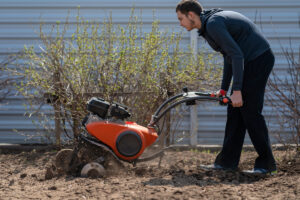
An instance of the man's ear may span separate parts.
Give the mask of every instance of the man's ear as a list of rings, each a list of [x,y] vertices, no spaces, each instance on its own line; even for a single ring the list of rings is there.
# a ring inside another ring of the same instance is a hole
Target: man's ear
[[[195,15],[195,13],[191,11],[190,10],[187,14],[187,17],[190,19],[194,19]]]

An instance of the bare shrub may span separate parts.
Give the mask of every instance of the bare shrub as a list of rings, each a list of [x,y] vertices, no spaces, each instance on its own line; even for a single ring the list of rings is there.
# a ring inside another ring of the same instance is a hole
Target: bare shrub
[[[273,107],[273,111],[276,117],[276,121],[278,125],[278,129],[275,131],[278,138],[281,143],[287,145],[292,144],[296,144],[299,148],[300,138],[300,51],[298,51],[298,54],[291,48],[286,49],[282,48],[282,52],[283,52],[288,63],[287,74],[283,77],[279,75],[273,71],[270,79],[268,83],[269,91],[267,96],[269,104]]]

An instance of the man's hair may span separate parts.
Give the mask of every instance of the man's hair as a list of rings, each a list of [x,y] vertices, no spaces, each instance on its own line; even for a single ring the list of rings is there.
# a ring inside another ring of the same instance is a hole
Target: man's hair
[[[203,8],[201,4],[196,0],[182,0],[177,4],[176,11],[177,13],[179,10],[182,14],[186,15],[191,11],[200,16],[201,11],[202,13]]]

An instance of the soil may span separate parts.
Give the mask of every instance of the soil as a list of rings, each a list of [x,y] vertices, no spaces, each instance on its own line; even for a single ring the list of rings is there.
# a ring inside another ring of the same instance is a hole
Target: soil
[[[114,173],[104,178],[85,178],[66,175],[49,179],[45,179],[45,170],[46,166],[50,165],[57,151],[41,151],[33,150],[29,152],[1,152],[0,157],[0,199],[104,199],[220,199],[300,199],[300,153],[294,150],[284,151],[274,150],[274,155],[278,164],[278,174],[271,176],[251,176],[243,174],[239,171],[235,172],[213,171],[205,171],[198,166],[201,164],[209,164],[213,162],[216,154],[208,151],[201,152],[196,150],[180,151],[167,151],[161,162],[159,167],[159,158],[143,163],[138,163],[135,167],[128,164],[124,169]],[[257,154],[252,151],[247,151],[242,153],[240,165],[240,170],[251,169]]]

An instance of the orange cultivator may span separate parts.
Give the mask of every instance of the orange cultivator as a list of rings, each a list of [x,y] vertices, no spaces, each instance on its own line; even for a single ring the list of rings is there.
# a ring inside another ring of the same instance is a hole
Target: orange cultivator
[[[160,119],[173,108],[183,103],[187,105],[193,105],[198,101],[205,101],[209,100],[218,101],[223,104],[230,103],[230,99],[224,95],[217,98],[213,94],[197,92],[188,92],[186,88],[183,93],[179,94],[168,99],[159,107],[152,117],[151,121],[146,128],[134,122],[125,121],[130,115],[126,107],[117,103],[109,103],[103,99],[94,97],[89,100],[87,104],[87,108],[90,113],[85,118],[82,123],[85,130],[79,136],[77,145],[72,149],[64,149],[57,153],[53,166],[47,170],[46,176],[54,172],[71,174],[85,176],[105,176],[107,170],[113,169],[112,165],[118,164],[118,166],[123,166],[121,162],[128,162],[134,164],[152,159],[162,155],[163,150],[146,158],[139,158],[147,147],[153,144],[159,138],[161,129],[158,124]]]

